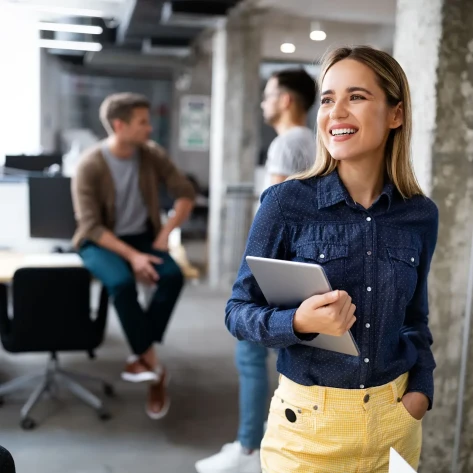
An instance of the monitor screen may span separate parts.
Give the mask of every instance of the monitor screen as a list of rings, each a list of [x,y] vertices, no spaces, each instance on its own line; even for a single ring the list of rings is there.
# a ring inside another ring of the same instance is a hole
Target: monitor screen
[[[38,155],[34,156],[30,155],[9,155],[5,156],[5,161],[4,166],[8,168],[16,169],[25,171],[42,172],[49,168],[51,166],[55,164],[62,166],[62,155],[48,155]]]
[[[70,178],[62,177],[48,177],[29,177],[29,184],[30,226],[30,237],[35,238],[64,239],[71,239],[76,229],[71,193],[71,182]]]

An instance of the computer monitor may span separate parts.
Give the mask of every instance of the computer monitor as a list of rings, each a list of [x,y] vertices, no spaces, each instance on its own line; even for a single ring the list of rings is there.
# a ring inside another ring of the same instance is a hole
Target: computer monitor
[[[29,177],[30,231],[30,237],[35,238],[62,239],[71,239],[76,229],[71,193],[71,182],[70,178],[62,177],[54,177]]]
[[[53,165],[56,164],[62,167],[62,155],[58,154],[46,154],[42,155],[9,155],[5,156],[5,160],[4,167],[26,171],[41,172]]]

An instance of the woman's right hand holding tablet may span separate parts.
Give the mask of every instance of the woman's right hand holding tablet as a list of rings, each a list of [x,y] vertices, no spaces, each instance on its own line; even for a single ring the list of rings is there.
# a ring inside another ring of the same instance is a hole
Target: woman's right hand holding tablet
[[[307,333],[317,333],[337,336],[341,336],[352,327],[356,320],[355,313],[356,307],[352,302],[352,298],[344,291],[337,290],[321,295],[313,296],[302,303],[296,312],[293,321],[293,325],[295,332],[306,334]]]

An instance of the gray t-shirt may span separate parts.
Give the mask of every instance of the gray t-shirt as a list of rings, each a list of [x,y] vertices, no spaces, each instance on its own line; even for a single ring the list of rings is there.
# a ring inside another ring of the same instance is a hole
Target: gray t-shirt
[[[148,213],[139,186],[139,158],[137,152],[130,158],[126,159],[122,159],[113,155],[108,145],[104,144],[102,149],[103,155],[110,169],[115,188],[115,226],[114,233],[118,236],[133,235],[144,233],[147,227]]]
[[[266,163],[266,187],[270,186],[270,175],[275,174],[289,176],[309,169],[315,161],[316,147],[315,135],[309,128],[297,126],[290,129],[275,138],[268,149],[268,155]]]

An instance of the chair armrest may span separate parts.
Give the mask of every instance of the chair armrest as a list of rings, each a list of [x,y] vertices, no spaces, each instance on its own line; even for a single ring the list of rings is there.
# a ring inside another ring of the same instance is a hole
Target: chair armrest
[[[11,322],[8,316],[8,289],[6,284],[0,284],[0,333],[3,335],[7,335],[10,331]]]

